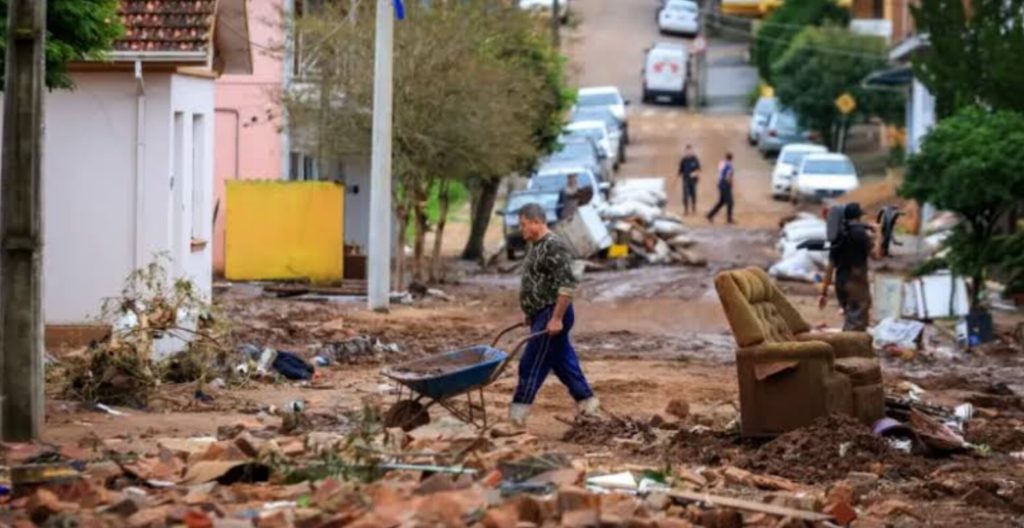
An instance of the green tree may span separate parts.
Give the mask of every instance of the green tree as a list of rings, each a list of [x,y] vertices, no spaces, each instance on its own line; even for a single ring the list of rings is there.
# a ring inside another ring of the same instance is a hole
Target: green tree
[[[838,6],[834,0],[787,0],[782,6],[771,14],[762,24],[752,45],[753,60],[762,79],[770,84],[774,84],[773,66],[788,48],[791,41],[804,27],[811,26],[834,25],[846,26],[849,20],[849,11]]]
[[[567,87],[565,75],[565,60],[551,44],[546,34],[537,30],[535,25],[511,25],[505,24],[504,38],[493,43],[490,49],[493,54],[519,72],[521,76],[534,79],[538,82],[532,104],[525,118],[532,132],[533,152],[517,161],[515,168],[517,172],[525,174],[531,171],[539,155],[548,153],[553,150],[557,138],[564,126],[565,114],[575,100],[575,93]],[[471,230],[461,257],[466,260],[477,260],[483,257],[485,232],[492,218],[501,179],[506,174],[489,174],[471,180],[472,199],[471,206]]]
[[[74,85],[67,71],[68,62],[102,58],[113,46],[115,40],[123,34],[123,27],[118,12],[118,0],[48,0],[47,12],[46,71],[46,85],[50,88],[71,89]],[[0,83],[2,83],[5,70],[8,0],[0,0]]]
[[[426,264],[427,203],[432,188],[441,190],[441,217],[435,239],[435,256],[439,250],[451,182],[488,182],[508,174],[539,155],[535,114],[550,96],[544,79],[521,66],[523,59],[510,44],[521,42],[520,31],[533,31],[534,22],[525,12],[496,0],[471,0],[430,4],[406,2],[406,19],[395,24],[393,148],[394,203],[401,231],[410,223],[414,231],[413,277],[424,280],[431,271]],[[299,89],[286,97],[291,123],[298,130],[313,131],[309,140],[329,160],[339,161],[351,156],[368,157],[372,127],[373,21],[372,6],[355,7],[328,4],[296,22],[304,43],[312,43],[306,80],[319,89]],[[397,255],[398,277],[404,277],[403,251]]]
[[[1024,112],[1024,93],[1020,88],[1024,83],[1024,7],[1024,0],[972,0],[969,12],[961,0],[922,0],[919,5],[911,7],[919,33],[928,35],[929,49],[913,59],[915,74],[936,97],[936,111],[939,118],[949,117],[962,108],[977,105]]]
[[[841,132],[849,124],[876,116],[890,123],[900,118],[904,107],[902,96],[896,93],[867,90],[861,86],[861,80],[872,72],[886,66],[886,42],[878,37],[859,35],[838,27],[808,27],[794,38],[789,48],[773,67],[776,94],[782,104],[794,110],[800,117],[802,125],[818,133],[834,148]],[[856,109],[845,120],[836,107],[835,100],[844,93],[852,95],[857,104]]]
[[[984,286],[985,274],[994,266],[1022,266],[1020,255],[1006,255],[1021,247],[1021,239],[997,234],[998,223],[1024,201],[1024,115],[1008,111],[987,111],[975,107],[965,109],[939,123],[925,138],[920,153],[910,159],[907,173],[900,191],[901,195],[957,213],[961,220],[946,243],[949,249],[948,262],[954,271],[972,279],[972,307],[978,305]],[[1009,276],[1019,278],[1022,272],[1020,268],[1004,270]]]

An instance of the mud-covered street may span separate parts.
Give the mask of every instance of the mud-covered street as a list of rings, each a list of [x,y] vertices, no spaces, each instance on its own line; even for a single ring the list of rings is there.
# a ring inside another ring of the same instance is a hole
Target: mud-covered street
[[[780,257],[775,247],[781,220],[797,212],[793,205],[769,196],[771,164],[746,143],[748,118],[738,97],[711,97],[708,110],[640,104],[639,83],[643,50],[661,37],[652,21],[656,3],[648,0],[585,0],[573,3],[578,24],[565,37],[573,82],[583,85],[617,85],[631,101],[629,157],[616,178],[658,177],[667,180],[669,211],[682,215],[681,183],[675,173],[684,145],[691,144],[706,167],[713,168],[728,151],[736,157],[736,224],[709,223],[703,216],[717,197],[714,177],[701,178],[697,214],[683,220],[707,266],[646,266],[623,270],[588,270],[575,296],[576,324],[572,337],[584,370],[606,414],[606,422],[574,422],[575,404],[555,377],[550,375],[533,408],[526,436],[494,439],[478,452],[479,478],[495,469],[499,450],[508,458],[557,453],[579,461],[573,469],[681,473],[689,489],[819,514],[839,494],[850,494],[841,502],[855,510],[853,526],[1024,526],[1024,352],[1010,334],[1019,322],[1014,316],[998,314],[995,322],[1004,344],[967,353],[929,354],[929,344],[910,358],[879,352],[886,394],[948,409],[971,402],[974,412],[964,424],[966,441],[981,448],[924,454],[899,451],[853,419],[834,416],[776,438],[750,439],[738,435],[739,405],[735,341],[713,283],[718,272],[751,266],[765,269]],[[184,452],[168,447],[167,438],[211,437],[231,444],[242,430],[264,442],[275,436],[287,437],[300,457],[313,451],[308,434],[350,434],[364,409],[382,414],[399,397],[399,386],[380,372],[386,365],[488,342],[500,330],[520,320],[518,272],[451,261],[450,282],[439,286],[447,299],[432,295],[396,305],[386,314],[368,311],[362,298],[299,299],[278,296],[256,283],[216,283],[216,308],[230,324],[232,343],[292,352],[307,360],[329,348],[333,362],[318,366],[312,381],[256,380],[234,387],[203,386],[204,398],[197,398],[193,384],[159,387],[157,404],[148,409],[88,410],[52,391],[48,400],[45,439],[49,446],[74,446],[76,455],[95,458],[117,452],[119,461],[173,458]],[[292,500],[285,509],[315,509],[300,497],[326,498],[309,490],[288,494],[266,483],[238,489],[226,484],[205,489],[154,485],[168,476],[154,469],[148,477],[139,472],[126,478],[149,498],[144,508],[189,503],[218,521],[187,526],[346,526],[359,518],[324,515],[306,525],[268,511],[267,503]],[[831,521],[816,521],[739,508],[697,507],[693,501],[636,514],[638,524],[583,522],[577,526],[832,526],[842,523],[831,509]],[[430,409],[431,423],[412,432],[413,445],[427,452],[486,440],[437,405]],[[816,285],[781,281],[780,287],[813,328],[839,328],[842,318],[834,303],[819,311]],[[752,81],[735,64],[745,64],[738,43],[712,38],[708,52],[713,82],[730,85]],[[491,424],[506,417],[516,382],[514,367],[483,391]],[[523,519],[521,509],[515,522],[458,519],[461,525],[504,527],[556,525],[556,521]],[[943,346],[953,341],[950,324],[928,337]],[[408,484],[431,473],[419,469],[395,480]],[[364,519],[362,526],[399,526],[393,521]],[[367,345],[349,349],[340,344],[365,336]],[[889,271],[904,271],[902,261],[879,264]],[[450,525],[441,517],[411,525]],[[743,511],[743,518],[713,512]],[[653,519],[678,517],[677,525]],[[250,524],[228,524],[225,519],[242,519]],[[295,427],[293,414],[309,421]],[[351,510],[374,512],[376,504]],[[455,226],[448,234],[465,232],[465,226]],[[498,347],[514,344],[514,334]]]

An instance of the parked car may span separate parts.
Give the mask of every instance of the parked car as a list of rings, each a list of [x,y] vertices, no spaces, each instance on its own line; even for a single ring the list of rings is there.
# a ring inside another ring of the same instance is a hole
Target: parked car
[[[686,106],[687,102],[689,55],[687,48],[683,44],[673,43],[657,43],[646,51],[642,76],[643,102],[648,103],[664,97]]]
[[[609,108],[605,107],[576,107],[570,115],[570,123],[576,122],[593,121],[603,121],[609,136],[611,146],[616,154],[616,163],[620,164],[626,161],[626,157],[624,135],[624,124],[616,118]]]
[[[619,163],[617,146],[612,138],[605,121],[599,120],[588,120],[584,121],[577,121],[571,122],[565,126],[564,131],[572,133],[581,133],[586,134],[595,140],[606,156],[608,161],[612,168],[617,168]]]
[[[606,108],[622,123],[623,138],[625,143],[629,144],[628,117],[627,107],[631,104],[629,100],[624,98],[618,88],[613,86],[603,86],[601,87],[587,87],[579,89],[577,95],[576,108]]]
[[[760,97],[754,106],[749,125],[748,134],[748,143],[753,146],[757,145],[759,139],[777,105],[776,99],[772,97]]]
[[[699,32],[700,27],[699,20],[700,15],[698,4],[692,0],[669,0],[659,12],[658,17],[658,23],[659,31],[663,34],[674,34],[690,36],[696,36]]]
[[[772,197],[778,199],[790,198],[793,181],[804,158],[810,154],[827,153],[827,149],[821,145],[806,143],[794,143],[784,146],[779,155],[772,173]]]
[[[820,200],[828,198],[835,198],[855,189],[859,186],[858,176],[854,165],[846,155],[834,153],[807,154],[802,161],[793,186],[793,195],[794,201],[807,200]]]
[[[558,221],[557,210],[559,198],[559,191],[533,190],[515,191],[509,195],[505,208],[495,213],[503,218],[503,230],[506,243],[506,250],[509,260],[515,259],[518,253],[526,249],[526,242],[521,231],[518,212],[524,206],[531,203],[538,203],[545,211],[548,225],[552,226]]]
[[[602,182],[611,180],[611,172],[606,158],[603,158],[600,150],[591,137],[582,137],[562,136],[559,140],[558,149],[548,156],[542,159],[538,166],[545,167],[570,166],[574,167],[579,166],[585,167],[589,170]]]
[[[791,110],[778,108],[771,115],[765,128],[758,138],[758,149],[764,157],[769,157],[775,155],[786,145],[792,143],[803,142],[812,136],[800,126],[797,114]]]
[[[550,14],[554,8],[554,0],[519,0],[518,4],[521,9],[533,10]],[[558,13],[559,20],[563,23],[568,22],[569,4],[569,0],[559,0]]]

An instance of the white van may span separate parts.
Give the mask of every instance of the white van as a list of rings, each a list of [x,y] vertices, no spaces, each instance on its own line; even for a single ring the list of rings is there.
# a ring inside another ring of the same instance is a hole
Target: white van
[[[677,101],[684,106],[687,104],[687,95],[689,55],[687,49],[683,44],[669,43],[657,43],[646,51],[643,73],[643,101],[647,103],[663,98],[667,98],[673,101]]]

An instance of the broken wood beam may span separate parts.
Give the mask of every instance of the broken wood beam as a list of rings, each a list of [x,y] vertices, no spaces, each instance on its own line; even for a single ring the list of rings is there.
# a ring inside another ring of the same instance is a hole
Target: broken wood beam
[[[833,519],[831,515],[810,511],[800,510],[792,508],[713,494],[680,490],[673,490],[668,495],[674,499],[691,502],[699,502],[711,506],[725,507],[740,510],[791,518],[811,522],[825,522]]]

